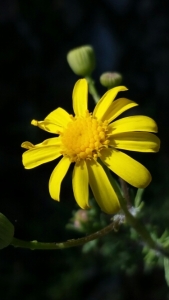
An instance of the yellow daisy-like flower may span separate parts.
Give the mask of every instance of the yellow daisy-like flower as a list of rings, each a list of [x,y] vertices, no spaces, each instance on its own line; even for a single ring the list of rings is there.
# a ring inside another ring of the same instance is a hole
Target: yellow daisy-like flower
[[[100,159],[107,167],[127,182],[137,188],[144,188],[151,182],[151,175],[147,169],[141,164],[118,149],[143,152],[157,152],[159,149],[160,142],[157,136],[151,133],[157,132],[157,126],[154,120],[146,116],[141,115],[126,117],[114,121],[117,117],[125,111],[139,104],[125,98],[114,100],[118,92],[128,90],[123,86],[119,86],[109,90],[102,97],[95,107],[93,113],[89,113],[88,108],[88,85],[86,79],[81,79],[76,82],[73,91],[73,108],[75,116],[70,115],[63,109],[59,107],[48,115],[43,121],[32,120],[32,124],[40,128],[58,136],[46,140],[39,144],[35,145],[29,142],[23,142],[22,147],[28,149],[23,155],[23,164],[27,170],[33,168],[62,156],[62,158],[53,171],[49,181],[49,191],[52,198],[58,201],[60,200],[60,190],[62,181],[66,174],[71,163],[75,163],[72,178],[73,192],[78,205],[83,209],[89,208],[88,197],[89,185],[98,204],[103,211],[110,214],[115,213],[119,210],[120,206],[117,196],[102,166],[99,162]]]

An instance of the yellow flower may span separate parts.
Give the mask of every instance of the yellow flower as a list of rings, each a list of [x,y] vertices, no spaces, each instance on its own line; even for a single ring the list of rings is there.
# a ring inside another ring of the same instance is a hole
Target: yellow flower
[[[58,201],[60,200],[60,190],[62,181],[66,174],[71,163],[74,163],[74,168],[72,176],[72,181],[74,196],[79,206],[83,209],[89,208],[88,195],[89,185],[98,204],[103,211],[110,214],[115,213],[119,210],[120,206],[117,195],[112,187],[102,166],[99,161],[104,163],[111,170],[127,182],[137,188],[144,188],[151,182],[151,175],[145,167],[118,149],[143,152],[156,152],[159,150],[160,140],[151,132],[157,132],[157,126],[154,120],[146,116],[141,115],[126,117],[114,121],[117,117],[125,111],[133,107],[139,105],[132,101],[124,98],[113,101],[118,93],[128,89],[122,85],[111,89],[105,93],[95,107],[93,113],[89,113],[88,108],[88,87],[86,79],[81,79],[76,82],[73,91],[73,108],[75,116],[70,115],[63,109],[59,107],[48,115],[43,121],[32,120],[32,124],[40,128],[58,136],[46,140],[39,144],[34,145],[29,142],[23,142],[22,147],[28,149],[23,155],[23,164],[27,170],[33,168],[62,156],[62,158],[53,171],[49,181],[49,191],[52,198]]]

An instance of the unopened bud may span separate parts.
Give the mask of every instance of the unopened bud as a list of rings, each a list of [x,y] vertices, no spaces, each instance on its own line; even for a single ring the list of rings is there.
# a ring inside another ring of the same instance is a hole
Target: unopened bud
[[[0,214],[0,249],[2,249],[6,247],[11,243],[14,236],[14,227],[12,223],[1,213]]]
[[[101,84],[109,89],[120,85],[122,81],[122,75],[118,73],[114,72],[105,72],[107,73],[103,73],[100,77],[100,82]]]
[[[74,224],[75,228],[79,229],[80,230],[81,230],[84,224],[88,222],[88,218],[87,211],[80,209],[75,213],[74,220]]]
[[[86,45],[87,46],[82,46],[74,49],[68,52],[67,57],[68,64],[75,74],[82,76],[89,76],[95,68],[95,55],[94,50],[92,46]]]

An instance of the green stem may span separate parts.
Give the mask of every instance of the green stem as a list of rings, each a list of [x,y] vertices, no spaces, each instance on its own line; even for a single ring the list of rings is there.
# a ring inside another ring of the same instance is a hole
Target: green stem
[[[86,79],[88,83],[89,88],[89,92],[92,96],[96,104],[97,104],[100,99],[100,97],[96,89],[95,84],[92,78],[88,76],[87,78],[86,76]]]
[[[132,207],[131,206],[130,197],[128,187],[125,181],[121,178],[119,178],[119,179],[121,186],[124,196],[125,199],[127,203],[128,208]]]
[[[169,250],[164,248],[161,244],[158,243],[153,239],[148,231],[144,225],[140,222],[138,218],[134,217],[130,212],[127,206],[127,204],[125,200],[121,196],[119,200],[121,205],[121,206],[126,218],[126,220],[136,231],[141,237],[143,242],[148,245],[151,249],[155,250],[158,254],[160,254],[165,257],[168,257],[169,259]],[[127,185],[125,181],[124,180],[120,178],[122,189],[124,194],[124,198],[128,197],[129,196],[125,194],[128,193],[126,186]]]
[[[13,239],[11,243],[12,246],[16,247],[27,248],[33,250],[50,250],[63,249],[78,246],[82,245],[88,242],[93,240],[104,236],[111,232],[113,230],[114,230],[115,225],[113,221],[112,223],[100,230],[92,234],[82,238],[69,240],[65,242],[57,243],[45,243],[36,241],[25,241],[14,238]]]

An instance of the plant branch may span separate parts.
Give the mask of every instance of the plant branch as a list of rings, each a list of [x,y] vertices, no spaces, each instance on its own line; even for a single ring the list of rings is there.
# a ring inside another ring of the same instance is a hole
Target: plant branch
[[[19,239],[13,238],[11,245],[15,247],[27,248],[33,250],[50,250],[63,249],[78,246],[82,245],[88,242],[104,236],[106,235],[115,229],[115,223],[113,222],[109,224],[109,225],[98,231],[85,237],[80,238],[76,239],[69,240],[64,242],[56,243],[45,243],[36,241],[24,241]]]
[[[132,207],[131,206],[131,202],[130,198],[129,191],[127,184],[123,179],[119,177],[120,185],[121,183],[121,188],[123,192],[124,196],[123,194],[125,200],[126,200],[128,208]]]
[[[89,92],[92,96],[96,104],[97,104],[100,99],[100,97],[95,86],[94,80],[90,77],[86,77],[87,83],[88,81]]]
[[[134,217],[130,212],[127,206],[128,206],[128,203],[126,203],[125,199],[121,196],[119,200],[123,211],[125,215],[126,219],[126,220],[136,231],[140,236],[141,237],[143,242],[146,244],[152,249],[156,251],[158,255],[161,255],[165,257],[169,258],[169,249],[162,247],[164,246],[160,244],[153,239],[148,231],[144,225],[140,222],[138,218]],[[121,183],[123,181],[122,187],[123,193],[125,197],[126,192],[125,181],[124,182],[123,179],[120,179]],[[128,195],[129,197],[129,194]]]

